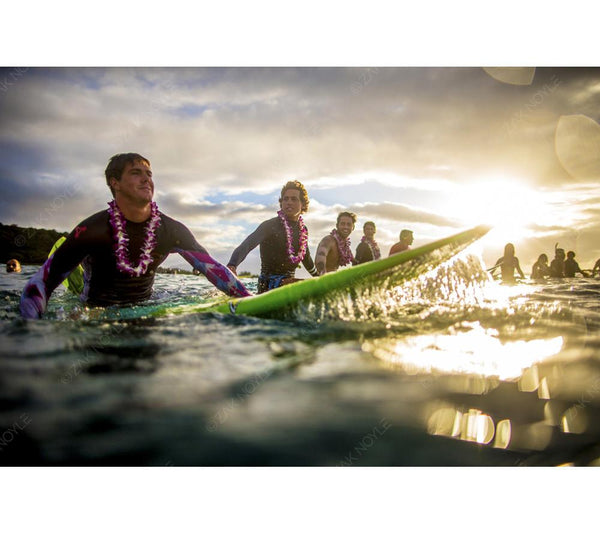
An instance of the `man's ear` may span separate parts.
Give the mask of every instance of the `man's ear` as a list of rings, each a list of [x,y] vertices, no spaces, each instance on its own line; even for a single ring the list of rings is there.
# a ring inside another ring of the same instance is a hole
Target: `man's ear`
[[[110,177],[110,184],[111,188],[117,190],[117,189],[115,186],[120,183],[119,182],[116,178],[112,177],[111,179]]]

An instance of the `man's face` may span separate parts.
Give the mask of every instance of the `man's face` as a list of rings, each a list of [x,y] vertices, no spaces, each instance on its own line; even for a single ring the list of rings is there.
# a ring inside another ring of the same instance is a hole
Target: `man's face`
[[[373,225],[365,225],[364,228],[364,234],[367,238],[372,239],[374,236],[376,232],[375,226]]]
[[[154,190],[154,184],[152,178],[152,171],[150,166],[141,160],[138,160],[132,164],[128,163],[125,167],[120,180],[111,179],[111,184],[115,192],[115,199],[121,198],[137,205],[142,206],[152,201]]]
[[[408,245],[410,245],[412,244],[414,240],[413,235],[412,233],[406,233],[401,240],[404,243]]]
[[[336,226],[337,230],[341,237],[345,239],[350,235],[354,228],[354,223],[351,217],[346,216],[342,216]]]
[[[293,189],[288,189],[284,191],[282,196],[280,200],[280,205],[281,209],[286,217],[290,220],[298,220],[302,210],[302,204],[301,200],[300,191]]]
[[[9,272],[20,272],[21,269],[19,263],[15,260],[9,260],[6,265],[6,271]]]

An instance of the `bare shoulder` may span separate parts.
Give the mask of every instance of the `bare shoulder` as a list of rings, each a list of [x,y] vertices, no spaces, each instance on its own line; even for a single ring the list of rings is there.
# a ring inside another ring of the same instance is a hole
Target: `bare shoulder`
[[[333,243],[334,239],[331,235],[326,235],[328,236],[323,237],[319,243],[318,248],[319,249],[329,249]]]

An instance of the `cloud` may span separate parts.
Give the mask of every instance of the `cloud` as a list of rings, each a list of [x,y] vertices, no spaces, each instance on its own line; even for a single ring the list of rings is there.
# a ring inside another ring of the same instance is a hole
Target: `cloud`
[[[102,173],[111,154],[132,150],[146,155],[152,162],[161,209],[196,229],[216,247],[232,247],[263,219],[274,216],[279,188],[286,179],[303,180],[315,201],[307,218],[314,236],[330,231],[337,209],[351,209],[378,222],[380,240],[395,240],[398,226],[412,225],[424,239],[459,227],[442,201],[433,209],[431,199],[445,197],[450,208],[456,187],[493,174],[515,179],[531,186],[568,194],[569,202],[555,203],[562,222],[541,232],[559,234],[564,218],[586,229],[598,214],[578,186],[595,184],[596,144],[584,128],[576,129],[586,142],[574,142],[574,135],[565,136],[561,118],[580,115],[597,122],[597,100],[600,89],[600,70],[536,68],[533,79],[517,78],[526,85],[503,84],[480,68],[253,68],[29,69],[0,95],[0,220],[6,223],[33,224],[62,197],[66,206],[47,215],[46,226],[69,230],[81,219],[104,207],[109,196]]]

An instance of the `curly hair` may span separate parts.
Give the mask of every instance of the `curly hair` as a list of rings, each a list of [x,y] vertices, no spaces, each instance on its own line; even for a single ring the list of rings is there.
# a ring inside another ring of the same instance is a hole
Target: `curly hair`
[[[149,166],[151,165],[148,159],[136,153],[120,153],[122,154],[117,154],[111,157],[105,171],[106,182],[110,189],[114,198],[114,191],[110,184],[110,179],[115,178],[118,182],[121,178],[124,170],[127,164],[133,165],[136,161],[141,161],[145,163]]]
[[[289,181],[282,187],[279,200],[281,204],[285,191],[291,189],[296,190],[300,192],[300,198],[302,206],[301,213],[307,212],[309,205],[309,201],[308,194],[305,187],[301,182],[296,180],[292,181]]]
[[[340,212],[337,218],[336,224],[339,224],[341,218],[344,217],[348,217],[352,219],[354,225],[356,224],[357,218],[356,214],[355,214],[351,212]]]

